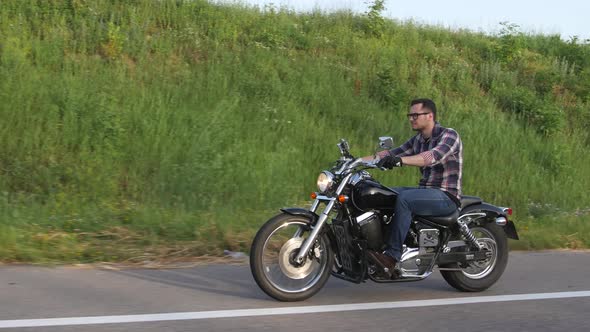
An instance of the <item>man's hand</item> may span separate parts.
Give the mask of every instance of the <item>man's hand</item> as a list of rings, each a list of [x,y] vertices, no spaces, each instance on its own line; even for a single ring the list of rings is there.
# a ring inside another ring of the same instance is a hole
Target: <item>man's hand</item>
[[[376,165],[383,168],[391,169],[394,167],[400,167],[403,165],[401,157],[393,156],[388,155],[379,160]]]

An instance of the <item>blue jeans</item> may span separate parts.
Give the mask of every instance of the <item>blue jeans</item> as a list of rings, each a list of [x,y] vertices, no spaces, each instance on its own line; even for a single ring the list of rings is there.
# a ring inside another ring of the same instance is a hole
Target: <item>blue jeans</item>
[[[394,257],[398,262],[401,261],[402,248],[414,214],[418,214],[422,216],[442,216],[451,214],[458,207],[442,190],[429,188],[399,187],[400,188],[392,188],[397,191],[398,195],[395,207],[395,214],[392,221],[387,226],[387,232],[386,243],[388,247],[385,252],[390,256]]]

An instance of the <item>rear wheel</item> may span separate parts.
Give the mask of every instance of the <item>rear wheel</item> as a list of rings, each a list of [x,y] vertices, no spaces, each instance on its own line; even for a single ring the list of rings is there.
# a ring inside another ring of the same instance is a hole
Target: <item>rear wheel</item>
[[[461,268],[461,271],[441,271],[443,278],[453,287],[461,291],[472,292],[482,291],[493,285],[502,275],[506,267],[508,260],[508,243],[506,235],[501,227],[493,223],[488,223],[470,226],[470,229],[484,249],[488,250],[490,254],[487,260],[470,262],[468,265],[464,266],[457,264],[450,265],[445,267]]]
[[[250,263],[251,271],[256,282],[265,293],[274,298],[281,301],[298,301],[306,299],[312,296],[320,290],[329,278],[334,260],[334,256],[331,249],[329,239],[326,234],[320,233],[317,239],[306,256],[302,264],[297,264],[294,260],[295,256],[299,253],[299,249],[311,231],[310,222],[307,218],[285,214],[280,214],[263,225],[255,237],[251,248]]]

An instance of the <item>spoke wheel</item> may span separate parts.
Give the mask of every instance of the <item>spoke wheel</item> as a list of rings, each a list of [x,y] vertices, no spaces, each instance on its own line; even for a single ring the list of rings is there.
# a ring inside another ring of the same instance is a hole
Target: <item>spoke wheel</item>
[[[472,292],[482,291],[493,285],[502,275],[506,267],[508,260],[508,243],[506,235],[502,228],[494,223],[488,222],[481,225],[474,225],[469,227],[477,239],[478,243],[483,246],[484,250],[488,250],[488,257],[484,260],[471,262],[466,266],[459,266],[459,264],[450,264],[442,267],[459,268],[463,268],[459,271],[440,271],[444,279],[453,287],[461,291]]]
[[[295,260],[300,248],[310,233],[311,228],[307,219],[302,217],[282,214],[267,222],[260,230],[256,236],[252,246],[251,255],[251,269],[254,277],[259,286],[269,295],[281,301],[293,301],[302,300],[311,296],[321,289],[329,277],[333,260],[333,256],[327,236],[320,234],[302,263],[298,264]]]
[[[471,230],[476,237],[478,242],[483,249],[489,252],[487,260],[471,262],[467,267],[463,269],[463,274],[470,279],[481,279],[487,277],[495,268],[498,257],[498,253],[497,244],[493,237],[493,235],[486,229],[482,227],[473,227]]]

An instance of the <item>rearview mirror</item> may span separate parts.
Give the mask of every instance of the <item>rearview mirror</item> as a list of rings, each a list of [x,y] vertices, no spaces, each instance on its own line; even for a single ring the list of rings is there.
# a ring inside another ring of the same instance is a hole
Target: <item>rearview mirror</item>
[[[394,144],[393,139],[392,137],[379,137],[379,148],[383,150],[387,150],[392,149]]]

